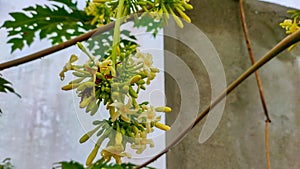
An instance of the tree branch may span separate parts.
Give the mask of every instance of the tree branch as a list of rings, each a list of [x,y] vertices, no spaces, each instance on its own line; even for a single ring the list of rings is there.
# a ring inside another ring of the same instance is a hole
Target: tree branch
[[[182,140],[182,138],[188,134],[191,129],[195,127],[209,112],[212,108],[213,108],[231,92],[252,74],[273,58],[293,44],[294,44],[300,41],[300,29],[288,36],[281,41],[274,47],[265,55],[253,65],[245,72],[227,87],[227,89],[220,94],[214,101],[212,101],[210,105],[208,105],[204,111],[200,113],[200,115],[181,132],[165,149],[155,156],[148,161],[144,163],[136,168],[134,169],[140,169],[144,167],[153,162],[166,153],[178,143]]]

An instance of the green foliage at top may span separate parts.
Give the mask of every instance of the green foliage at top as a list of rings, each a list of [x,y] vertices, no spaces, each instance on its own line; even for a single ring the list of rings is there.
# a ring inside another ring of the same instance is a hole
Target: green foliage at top
[[[60,162],[55,165],[58,165],[52,168],[54,169],[133,169],[133,168],[138,166],[131,163],[125,163],[118,165],[120,164],[109,164],[102,159],[99,160],[90,166],[86,168],[81,164],[77,162],[72,161],[68,162]],[[151,167],[146,167],[146,168],[151,169],[156,169]]]
[[[51,40],[52,44],[56,44],[72,38],[77,36],[87,31],[96,27],[90,24],[90,22],[92,20],[91,16],[88,16],[84,11],[77,8],[77,3],[70,0],[50,0],[57,3],[59,4],[53,4],[49,6],[45,5],[46,6],[37,5],[33,7],[24,8],[22,12],[14,12],[9,14],[13,17],[13,20],[7,21],[0,27],[8,29],[10,40],[9,38],[8,43],[12,44],[11,53],[18,49],[22,50],[26,43],[28,46],[32,44],[34,40],[36,33],[39,32],[39,38],[44,39],[46,38]]]

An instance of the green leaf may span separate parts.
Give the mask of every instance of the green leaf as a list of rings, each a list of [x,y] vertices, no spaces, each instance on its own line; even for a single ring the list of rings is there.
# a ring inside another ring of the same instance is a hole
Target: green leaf
[[[11,162],[11,158],[8,158],[4,159],[0,165],[0,169],[13,169],[14,167]]]
[[[146,27],[146,31],[152,33],[155,38],[159,30],[163,28],[165,22],[163,17],[158,20],[151,17],[149,13],[145,13],[139,18],[141,19],[135,19],[134,22],[134,27],[138,27],[136,28],[142,27]]]
[[[12,52],[23,49],[25,45],[30,46],[33,42],[35,37],[38,36],[41,40],[46,38],[50,39],[52,44],[57,44],[65,41],[75,37],[87,31],[96,28],[92,25],[90,23],[93,18],[92,16],[88,16],[84,11],[77,8],[77,2],[72,2],[72,0],[50,0],[57,4],[47,5],[43,6],[39,5],[24,8],[22,12],[16,12],[10,13],[12,20],[5,21],[1,28],[6,28],[8,31],[8,35],[9,39],[7,43],[12,44],[11,51]]]
[[[0,92],[8,93],[6,92],[8,91],[12,93],[13,93],[19,97],[22,97],[17,93],[16,93],[12,87],[11,87],[7,85],[11,85],[11,83],[3,78],[1,76],[0,79]]]
[[[87,47],[91,53],[95,56],[100,56],[102,60],[104,58],[105,58],[110,55],[112,44],[113,46],[113,30],[111,30],[101,34],[96,35],[98,34],[96,33],[94,37],[89,38],[86,42],[87,43]],[[136,41],[136,37],[132,35],[130,31],[128,30],[122,30],[121,33],[121,37],[120,46],[137,45]]]

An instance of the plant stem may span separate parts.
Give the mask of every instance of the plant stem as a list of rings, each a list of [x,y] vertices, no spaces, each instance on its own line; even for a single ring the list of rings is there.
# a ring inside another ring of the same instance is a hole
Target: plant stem
[[[245,18],[245,14],[243,6],[243,0],[240,0],[239,2],[240,10],[241,20],[244,34],[246,42],[249,55],[252,65],[255,63],[255,59],[254,56],[250,39],[249,35]],[[261,79],[259,75],[258,71],[256,71],[255,74],[258,87],[261,101],[265,116],[266,116],[266,120],[267,122],[271,122],[268,112],[268,111],[264,95]]]
[[[269,122],[267,120],[265,123],[265,147],[266,153],[267,165],[268,169],[271,169],[270,155],[269,150],[269,131],[268,133],[269,129],[268,130],[269,126]]]
[[[300,29],[288,36],[281,41],[274,47],[265,55],[253,65],[245,72],[227,87],[227,89],[220,94],[215,100],[211,102],[211,104],[207,106],[205,110],[201,112],[199,116],[182,131],[180,133],[165,149],[155,156],[148,161],[144,163],[136,168],[134,169],[140,169],[144,167],[153,162],[164,154],[166,153],[184,138],[191,130],[193,128],[208,114],[210,110],[214,108],[221,100],[238,86],[252,74],[261,67],[273,58],[286,49],[290,46],[300,41]]]
[[[269,116],[267,107],[264,95],[261,79],[259,75],[258,71],[256,71],[255,74],[258,87],[261,101],[263,107],[264,113],[266,117],[265,124],[266,122],[265,131],[265,139],[266,155],[267,165],[268,169],[271,169],[271,165],[269,150],[268,128],[268,124],[271,123],[270,117]],[[247,46],[249,55],[252,65],[255,64],[255,61],[251,43],[250,38],[249,36],[246,22],[244,9],[243,4],[243,0],[239,0],[239,4],[241,19],[243,30]]]
[[[118,8],[117,13],[117,17],[115,23],[114,29],[113,44],[111,57],[113,64],[113,68],[115,68],[116,63],[116,59],[117,49],[119,45],[120,39],[120,27],[123,20],[122,17],[122,13],[124,4],[124,0],[119,0]],[[114,74],[113,76],[115,76]]]

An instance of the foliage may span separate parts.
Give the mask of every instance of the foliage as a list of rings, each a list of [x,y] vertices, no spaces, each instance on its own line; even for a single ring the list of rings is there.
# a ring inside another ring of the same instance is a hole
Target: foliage
[[[71,162],[61,162],[57,163],[55,167],[52,168],[54,169],[133,169],[133,168],[138,166],[131,163],[125,163],[118,165],[120,164],[109,164],[102,159],[99,160],[88,167],[86,168],[81,164],[77,162],[69,161]],[[151,169],[156,169],[151,167],[146,167],[146,168]]]
[[[10,86],[11,84],[12,83],[8,81],[0,76],[0,92],[4,92],[5,93],[9,92],[13,93],[19,97],[22,97],[17,93],[16,93],[14,89]],[[0,108],[0,113],[2,113],[2,111]]]
[[[13,20],[6,21],[1,27],[8,29],[9,34],[7,35],[11,38],[7,42],[12,44],[11,53],[18,49],[22,50],[25,44],[29,45],[28,46],[32,44],[37,32],[39,32],[39,38],[44,39],[46,38],[51,40],[52,44],[56,44],[77,36],[95,27],[90,24],[91,18],[84,11],[77,8],[77,2],[74,3],[70,0],[50,0],[57,3],[60,5],[54,4],[50,6],[44,5],[46,6],[37,5],[33,7],[24,8],[22,12],[14,12],[9,14],[13,17]]]
[[[90,38],[86,41],[87,47],[90,51],[92,55],[102,57],[101,59],[104,59],[108,57],[111,53],[111,47],[113,44],[113,31],[111,30],[104,33],[98,35],[96,34],[92,37]],[[136,42],[137,38],[133,35],[131,33],[129,30],[123,30],[119,33],[121,33],[122,38],[120,41],[120,46],[138,46],[138,44]]]
[[[0,169],[13,169],[14,167],[11,162],[11,158],[7,158],[3,160],[1,164],[0,162]]]

